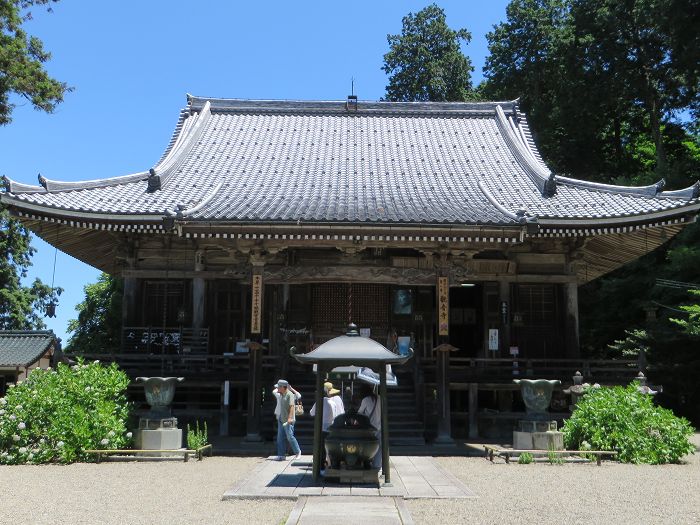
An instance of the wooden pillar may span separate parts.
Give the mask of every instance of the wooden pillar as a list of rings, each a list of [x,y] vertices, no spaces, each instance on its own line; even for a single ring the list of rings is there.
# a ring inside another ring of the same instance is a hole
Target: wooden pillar
[[[501,319],[501,357],[509,357],[509,351],[511,344],[511,336],[510,317],[511,305],[510,282],[506,281],[499,281],[499,290],[500,302],[499,306]]]
[[[192,281],[192,325],[193,329],[197,330],[204,327],[205,310],[206,282],[204,278],[200,277],[194,277]]]
[[[324,458],[321,441],[323,413],[323,384],[325,376],[325,368],[320,362],[317,367],[315,390],[315,398],[316,414],[314,420],[313,458],[312,471],[312,476],[314,481],[318,481],[320,477],[320,473],[323,459]]]
[[[249,379],[248,402],[247,430],[245,441],[258,442],[263,440],[260,434],[261,423],[262,387],[262,355],[264,348],[259,341],[262,335],[262,298],[264,294],[263,279],[264,262],[256,256],[251,255],[252,271],[251,287],[250,326],[251,342],[247,345],[249,349]]]
[[[474,438],[478,437],[478,422],[477,418],[478,402],[478,383],[469,383],[468,390],[469,429],[469,437]]]
[[[382,461],[382,469],[384,477],[384,485],[390,485],[390,461],[389,444],[387,391],[386,376],[386,364],[380,364],[379,369],[380,381],[379,390],[381,413],[381,431],[382,441],[381,445]]]
[[[450,395],[450,372],[449,367],[450,357],[450,353],[458,349],[448,344],[442,344],[435,348],[437,375],[438,399],[438,434],[434,442],[435,444],[448,445],[454,444],[454,440],[451,436],[451,418]]]
[[[579,325],[578,302],[578,283],[574,281],[565,284],[566,302],[565,300],[566,308],[565,335],[566,355],[567,358],[577,358],[580,356],[579,339]]]
[[[192,327],[195,329],[201,329],[204,325],[205,309],[206,281],[201,277],[194,277],[192,283]],[[199,272],[205,269],[204,253],[198,250],[195,254],[195,259],[194,266],[195,272]]]
[[[262,362],[262,354],[265,347],[259,343],[253,341],[247,344],[249,351],[249,387],[247,411],[246,432],[246,437],[243,439],[247,442],[261,442],[263,440],[260,434],[262,394],[261,390]]]
[[[123,284],[122,317],[122,328],[128,326],[133,326],[141,323],[136,320],[139,283],[138,278],[133,277],[123,277]]]

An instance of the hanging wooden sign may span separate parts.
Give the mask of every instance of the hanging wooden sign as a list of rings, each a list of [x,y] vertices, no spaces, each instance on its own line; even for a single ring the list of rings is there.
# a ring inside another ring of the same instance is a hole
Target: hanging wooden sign
[[[262,275],[256,274],[252,276],[252,289],[251,312],[251,334],[261,334],[262,305],[262,298],[263,282]]]
[[[449,335],[449,283],[447,277],[438,277],[437,288],[438,302],[438,316],[439,336],[445,336]]]

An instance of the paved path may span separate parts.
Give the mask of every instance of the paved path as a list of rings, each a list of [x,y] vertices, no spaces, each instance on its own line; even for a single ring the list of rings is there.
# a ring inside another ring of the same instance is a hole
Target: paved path
[[[321,497],[317,496],[300,496],[285,525],[413,525],[413,520],[401,497],[337,496]]]
[[[301,496],[377,496],[400,497],[407,499],[435,499],[446,498],[455,499],[476,498],[475,494],[453,475],[442,468],[431,457],[399,456],[392,456],[391,485],[347,484],[327,483],[323,480],[317,483],[313,481],[311,473],[312,458],[304,455],[300,460],[275,461],[273,455],[258,464],[247,477],[241,480],[223,494],[222,499],[278,498],[289,499],[296,499]]]

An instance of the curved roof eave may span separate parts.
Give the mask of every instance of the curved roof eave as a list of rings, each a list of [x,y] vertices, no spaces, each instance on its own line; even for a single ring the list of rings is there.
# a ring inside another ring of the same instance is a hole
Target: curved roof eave
[[[631,215],[625,215],[609,217],[594,218],[584,217],[572,218],[538,217],[538,223],[543,226],[564,226],[568,227],[577,226],[594,225],[598,226],[608,224],[613,225],[643,223],[666,218],[691,214],[697,214],[700,209],[700,201],[687,205],[654,212]]]
[[[124,222],[133,221],[161,221],[165,215],[165,212],[161,214],[134,214],[126,213],[120,214],[83,211],[53,207],[45,205],[39,205],[26,202],[6,193],[0,193],[0,202],[21,209],[46,214],[72,218],[79,218],[110,221],[120,221]]]

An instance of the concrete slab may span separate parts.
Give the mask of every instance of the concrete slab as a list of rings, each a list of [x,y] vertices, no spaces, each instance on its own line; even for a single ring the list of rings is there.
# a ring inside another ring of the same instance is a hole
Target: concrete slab
[[[247,478],[243,479],[224,493],[221,499],[249,499],[253,498],[290,499],[313,496],[396,497],[415,499],[456,498],[454,499],[473,498],[477,496],[454,476],[443,469],[430,457],[394,456],[391,460],[391,484],[382,483],[378,486],[364,483],[342,484],[325,481],[314,482],[311,474],[312,466],[310,456],[305,456],[300,460],[277,461],[271,456],[257,465]]]
[[[288,525],[324,525],[330,523],[334,525],[365,525],[369,524],[386,525],[406,525],[413,524],[410,514],[400,498],[386,498],[355,496],[356,497],[329,496],[325,497],[307,497],[299,498],[286,523]]]

